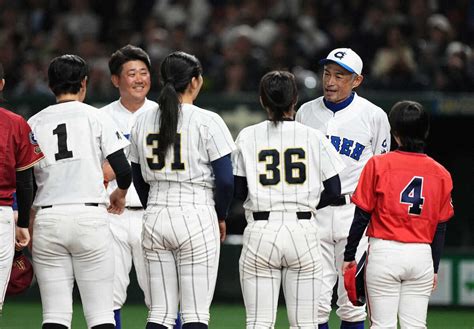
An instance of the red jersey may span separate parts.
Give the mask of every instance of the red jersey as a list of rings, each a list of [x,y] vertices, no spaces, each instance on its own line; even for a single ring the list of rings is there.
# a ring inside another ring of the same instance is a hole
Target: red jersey
[[[367,163],[363,170],[357,188],[351,199],[358,207],[372,215],[367,230],[367,236],[388,240],[416,243],[431,243],[433,239],[438,223],[449,220],[454,214],[453,206],[451,201],[452,181],[450,174],[444,167],[425,154],[397,151],[372,157]]]
[[[13,194],[16,189],[16,172],[30,168],[37,162],[44,157],[39,147],[27,122],[21,116],[0,107],[0,206],[11,206],[13,202]]]

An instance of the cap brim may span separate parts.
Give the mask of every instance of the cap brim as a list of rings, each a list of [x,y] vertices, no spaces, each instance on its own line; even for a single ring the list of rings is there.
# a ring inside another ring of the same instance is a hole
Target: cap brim
[[[319,62],[320,65],[323,65],[329,62],[334,63],[342,67],[348,71],[352,73],[356,73],[357,74],[353,69],[341,62],[335,60],[329,59],[321,59]]]

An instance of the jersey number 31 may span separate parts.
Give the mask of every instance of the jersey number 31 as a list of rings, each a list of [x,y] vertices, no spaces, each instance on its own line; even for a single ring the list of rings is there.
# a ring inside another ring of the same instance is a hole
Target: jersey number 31
[[[409,183],[400,194],[400,202],[404,204],[409,204],[408,213],[414,215],[420,215],[421,213],[422,207],[424,203],[424,197],[422,196],[423,188],[423,177],[414,176]]]

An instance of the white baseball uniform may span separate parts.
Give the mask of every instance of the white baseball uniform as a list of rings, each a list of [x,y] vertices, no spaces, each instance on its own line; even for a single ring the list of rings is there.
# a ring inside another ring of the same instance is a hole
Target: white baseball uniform
[[[140,164],[143,177],[150,186],[147,209],[144,216],[143,243],[150,278],[151,306],[148,321],[158,323],[172,328],[175,322],[179,300],[183,323],[192,322],[209,323],[209,309],[215,287],[220,249],[218,221],[214,206],[213,192],[214,182],[211,162],[231,153],[236,148],[227,126],[219,115],[189,104],[182,104],[175,143],[170,148],[164,160],[158,157],[157,146],[160,112],[154,109],[145,110],[137,117],[131,133],[131,144],[130,161]]]
[[[365,164],[373,155],[387,152],[390,148],[390,127],[386,113],[374,104],[354,93],[354,99],[348,106],[334,113],[326,107],[321,97],[306,103],[301,106],[296,115],[296,121],[317,129],[326,135],[337,151],[341,154],[346,166],[340,175],[341,185],[341,193],[345,195],[347,201],[355,189],[361,172]],[[320,233],[323,263],[323,284],[318,311],[320,324],[329,321],[333,288],[339,278],[338,285],[337,314],[342,320],[352,322],[364,321],[366,317],[365,306],[354,307],[348,299],[341,271],[343,260],[343,255],[349,231],[353,218],[355,206],[349,202],[344,205],[325,207],[316,213],[316,218]],[[356,259],[361,257],[367,246],[367,237],[360,241]]]
[[[132,183],[127,193],[126,200],[126,207],[124,211],[121,215],[109,214],[110,220],[110,227],[114,240],[115,269],[114,284],[114,309],[121,309],[126,300],[127,294],[127,288],[130,282],[129,274],[133,263],[137,278],[138,283],[144,294],[145,299],[145,303],[149,308],[150,302],[150,298],[148,294],[148,284],[143,251],[141,244],[142,237],[142,222],[144,211],[135,188]],[[119,100],[113,102],[102,108],[114,121],[117,126],[127,139],[129,139],[131,129],[137,115],[148,108],[157,108],[159,104],[146,98],[144,105],[134,112],[131,112],[125,108]],[[111,194],[115,189],[118,183],[114,180],[109,182],[107,190]],[[128,147],[125,152],[128,158],[129,152]]]
[[[109,228],[109,222],[105,205],[107,196],[103,183],[102,163],[105,157],[129,145],[127,140],[104,112],[78,101],[71,101],[50,106],[41,111],[30,119],[29,123],[45,156],[34,168],[35,177],[38,188],[34,202],[38,210],[34,225],[33,252],[33,262],[40,289],[43,308],[43,323],[58,323],[70,327],[72,315],[72,292],[75,278],[80,291],[84,312],[88,327],[104,323],[114,323],[113,306],[113,286],[114,264],[111,234]]]
[[[323,187],[322,182],[338,174],[345,166],[341,158],[321,132],[293,121],[282,121],[276,126],[271,121],[266,121],[243,129],[236,140],[237,150],[233,153],[234,175],[246,177],[248,186],[248,195],[244,205],[248,224],[244,233],[244,242],[240,260],[240,277],[244,300],[247,312],[247,328],[274,328],[280,285],[282,284],[285,296],[290,328],[316,328],[318,321],[314,303],[319,300],[322,272],[322,268],[317,225],[312,214],[316,209]],[[256,216],[261,214],[269,219],[257,220]],[[306,218],[299,218],[302,214],[306,214]]]

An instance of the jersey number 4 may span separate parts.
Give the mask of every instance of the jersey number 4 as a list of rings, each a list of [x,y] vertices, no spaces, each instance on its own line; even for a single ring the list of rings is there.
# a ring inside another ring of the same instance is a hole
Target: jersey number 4
[[[305,159],[305,151],[300,148],[290,148],[285,151],[283,157],[284,163],[285,181],[289,184],[302,184],[306,179],[306,167],[304,162],[295,161],[299,159]],[[266,162],[266,174],[259,175],[259,180],[262,185],[275,185],[279,183],[281,179],[280,166],[280,153],[275,149],[270,149],[266,150],[259,151],[258,158],[259,162]]]
[[[56,161],[73,157],[73,152],[67,149],[67,134],[66,125],[67,124],[63,123],[62,124],[58,124],[58,126],[52,131],[53,135],[57,135],[58,141],[58,151],[55,155],[55,159]]]
[[[409,183],[400,194],[400,202],[404,204],[409,204],[408,213],[414,215],[421,215],[422,207],[424,203],[423,190],[423,177],[414,176]]]

